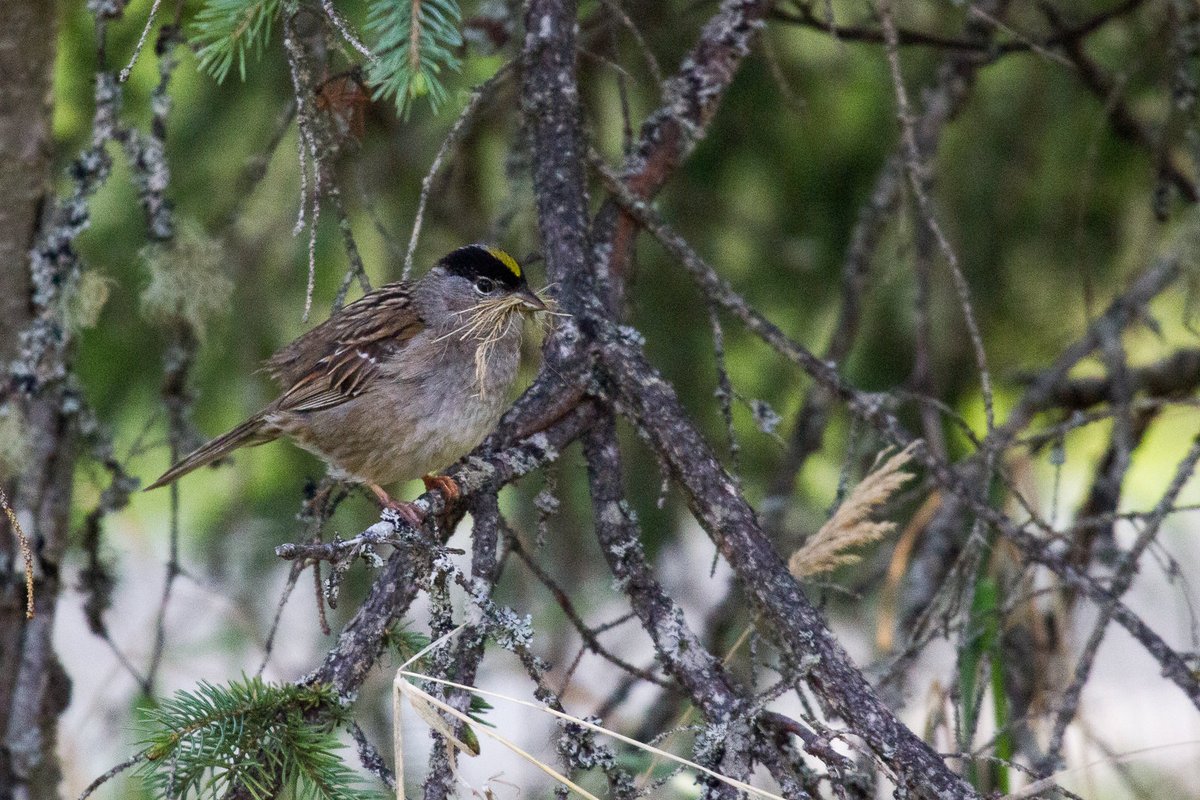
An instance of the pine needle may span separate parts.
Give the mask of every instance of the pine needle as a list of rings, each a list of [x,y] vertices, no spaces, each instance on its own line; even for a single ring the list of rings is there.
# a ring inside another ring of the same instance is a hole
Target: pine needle
[[[309,712],[320,709],[332,715],[332,723],[341,724],[347,720],[341,702],[331,685],[270,684],[258,678],[245,678],[222,685],[202,682],[192,690],[181,691],[144,711],[146,723],[139,775],[151,796],[176,798],[223,797],[240,785],[253,798],[282,796],[310,800],[377,800],[381,795],[373,788],[363,785],[361,776],[343,761],[338,752],[343,746],[329,724],[310,721]]]
[[[789,560],[789,570],[798,580],[829,572],[841,566],[858,562],[862,556],[849,551],[866,544],[877,541],[894,532],[896,524],[890,521],[874,521],[869,518],[881,506],[905,483],[912,478],[912,474],[902,469],[912,460],[913,451],[918,442],[913,442],[903,450],[893,455],[880,465],[888,450],[882,451],[877,457],[872,469],[855,488],[818,532],[793,553]]]

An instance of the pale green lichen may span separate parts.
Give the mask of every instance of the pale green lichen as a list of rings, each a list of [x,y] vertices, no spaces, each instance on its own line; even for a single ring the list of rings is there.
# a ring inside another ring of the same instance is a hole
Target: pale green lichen
[[[22,472],[28,461],[30,453],[30,444],[28,431],[24,415],[13,405],[0,405],[0,481],[6,480]]]
[[[220,243],[194,226],[183,226],[170,244],[150,244],[141,253],[151,280],[141,296],[142,308],[148,318],[159,323],[182,322],[190,327],[198,339],[202,339],[208,322],[218,312],[226,309],[234,286],[223,270],[226,255]]]
[[[64,313],[64,322],[69,329],[75,332],[94,327],[110,295],[112,280],[96,270],[87,270],[80,275],[76,288],[69,296]]]

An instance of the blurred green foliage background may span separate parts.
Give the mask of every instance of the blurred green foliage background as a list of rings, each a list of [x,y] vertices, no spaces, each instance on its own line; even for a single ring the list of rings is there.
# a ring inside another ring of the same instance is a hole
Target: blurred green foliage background
[[[1155,206],[1157,155],[1118,137],[1106,119],[1105,101],[1083,86],[1076,69],[1045,52],[1003,54],[982,70],[962,114],[950,124],[934,162],[936,208],[968,279],[1003,413],[1021,388],[1020,376],[1047,365],[1125,283],[1196,222],[1185,202],[1171,192]],[[661,196],[662,213],[754,304],[791,336],[820,352],[834,325],[850,231],[899,135],[893,93],[883,48],[774,19],[736,79],[708,135]],[[273,140],[292,92],[277,31],[242,83],[234,74],[222,85],[200,72],[186,46],[171,81],[167,152],[181,247],[198,299],[215,292],[192,380],[195,427],[208,436],[223,432],[270,400],[274,389],[255,370],[260,361],[303,330],[307,235],[293,235],[300,200],[296,129],[291,124],[249,193],[238,179]],[[162,435],[162,328],[146,315],[143,295],[154,278],[142,214],[121,152],[114,150],[115,172],[91,203],[93,224],[78,243],[104,307],[80,338],[78,366],[86,394],[122,449]],[[263,590],[287,572],[272,548],[299,535],[296,517],[305,484],[322,476],[321,463],[287,443],[239,453],[232,465],[186,477],[181,486],[184,567],[227,595],[254,622],[231,633],[224,645],[249,664],[277,600]],[[399,278],[422,177],[471,88],[494,73],[520,46],[520,31],[508,27],[497,50],[468,45],[461,74],[446,77],[451,99],[438,115],[417,102],[406,121],[386,101],[368,106],[364,136],[340,157],[338,176],[358,245],[374,285]],[[515,79],[504,80],[436,183],[417,255],[417,271],[460,243],[492,240],[520,256],[538,250]],[[630,320],[646,335],[648,351],[720,452],[728,456],[728,436],[714,394],[717,378],[707,306],[682,269],[643,235],[630,293]],[[782,442],[811,383],[729,321],[724,322],[741,480],[752,502],[760,503],[785,451]],[[872,260],[860,337],[843,371],[860,388],[884,391],[904,386],[914,367],[912,216],[899,212]],[[633,129],[662,99],[637,43],[594,2],[583,3],[580,65],[588,132],[611,163],[619,160],[624,142],[621,94],[625,93]],[[1166,2],[1147,2],[1087,37],[1086,51],[1119,81],[1121,101],[1166,139],[1163,147],[1188,159],[1189,133],[1171,126],[1170,75],[1180,67],[1166,44]],[[67,187],[66,166],[90,136],[95,49],[94,19],[81,2],[62,2],[53,116],[61,185]],[[543,563],[584,598],[603,595],[609,581],[590,536],[583,467],[573,454],[551,469],[563,509],[548,521]],[[846,471],[856,474],[882,445],[838,414],[821,451],[807,464],[787,505],[783,554],[823,521]],[[949,273],[939,262],[933,286],[934,378],[939,398],[982,432],[980,383]],[[140,494],[111,525],[105,550],[125,584],[160,580],[154,565],[165,549],[169,494]],[[661,471],[630,431],[627,481],[651,554],[669,546],[687,527],[687,509],[672,490],[660,504]],[[715,6],[713,1],[625,4],[663,70],[669,75]],[[1169,410],[1137,455],[1127,503],[1140,508],[1154,502],[1195,425],[1193,410]],[[1179,291],[1154,305],[1161,333],[1140,329],[1126,341],[1133,364],[1194,343],[1187,298]],[[324,319],[348,264],[334,214],[328,205],[319,219],[314,321]],[[1066,514],[1079,500],[1108,431],[1104,421],[1070,435],[1059,503]],[[550,650],[564,620],[524,578],[510,572],[499,598],[533,617]],[[968,13],[963,3],[903,3],[902,26],[944,36],[959,36]],[[148,48],[125,86],[124,117],[146,127],[158,63]],[[546,480],[534,475],[503,495],[503,506],[522,536],[536,536],[535,496]],[[128,59],[151,3],[135,0],[109,32],[110,68]],[[938,47],[905,47],[902,60],[914,103],[946,54]],[[1044,38],[1048,24],[1032,3],[1015,3],[999,39]],[[352,535],[377,519],[376,506],[357,496],[342,506],[327,530]],[[840,579],[871,596],[889,545]],[[80,516],[94,505],[105,482],[93,465],[83,464],[76,499]],[[129,468],[147,483],[168,465],[162,445],[133,456]],[[869,3],[833,0],[835,20],[870,25]],[[331,625],[352,611],[369,577],[356,568]],[[1053,5],[1065,20],[1083,20],[1098,11],[1092,0],[1060,0]],[[774,434],[759,429],[748,403],[765,401],[784,420]],[[1042,452],[1028,464],[1047,504],[1053,467]],[[463,14],[512,20],[503,4],[467,2]],[[339,1],[338,8],[361,29],[365,4]],[[919,429],[914,403],[899,409],[912,430]],[[830,613],[855,606],[831,592]],[[946,424],[957,453],[970,446]],[[185,25],[200,4],[188,2]]]

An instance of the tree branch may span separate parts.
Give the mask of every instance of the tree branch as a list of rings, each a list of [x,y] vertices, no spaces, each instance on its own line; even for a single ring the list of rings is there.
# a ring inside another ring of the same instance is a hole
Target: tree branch
[[[843,719],[896,774],[899,781],[918,796],[934,798],[975,798],[979,795],[943,763],[937,754],[898,720],[876,694],[829,631],[759,527],[756,515],[683,411],[673,390],[645,359],[638,345],[617,333],[606,338],[602,352],[603,364],[614,382],[619,408],[644,432],[686,494],[690,508],[734,570],[784,652],[798,664],[812,664],[806,680],[835,713]]]

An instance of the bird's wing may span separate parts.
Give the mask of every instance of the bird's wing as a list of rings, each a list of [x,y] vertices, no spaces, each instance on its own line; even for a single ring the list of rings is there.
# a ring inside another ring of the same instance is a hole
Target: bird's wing
[[[265,369],[287,388],[274,405],[276,410],[301,412],[319,410],[340,404],[358,395],[380,372],[380,364],[391,357],[424,328],[424,322],[413,306],[410,284],[396,283],[386,285],[349,305],[280,351],[265,363]]]

